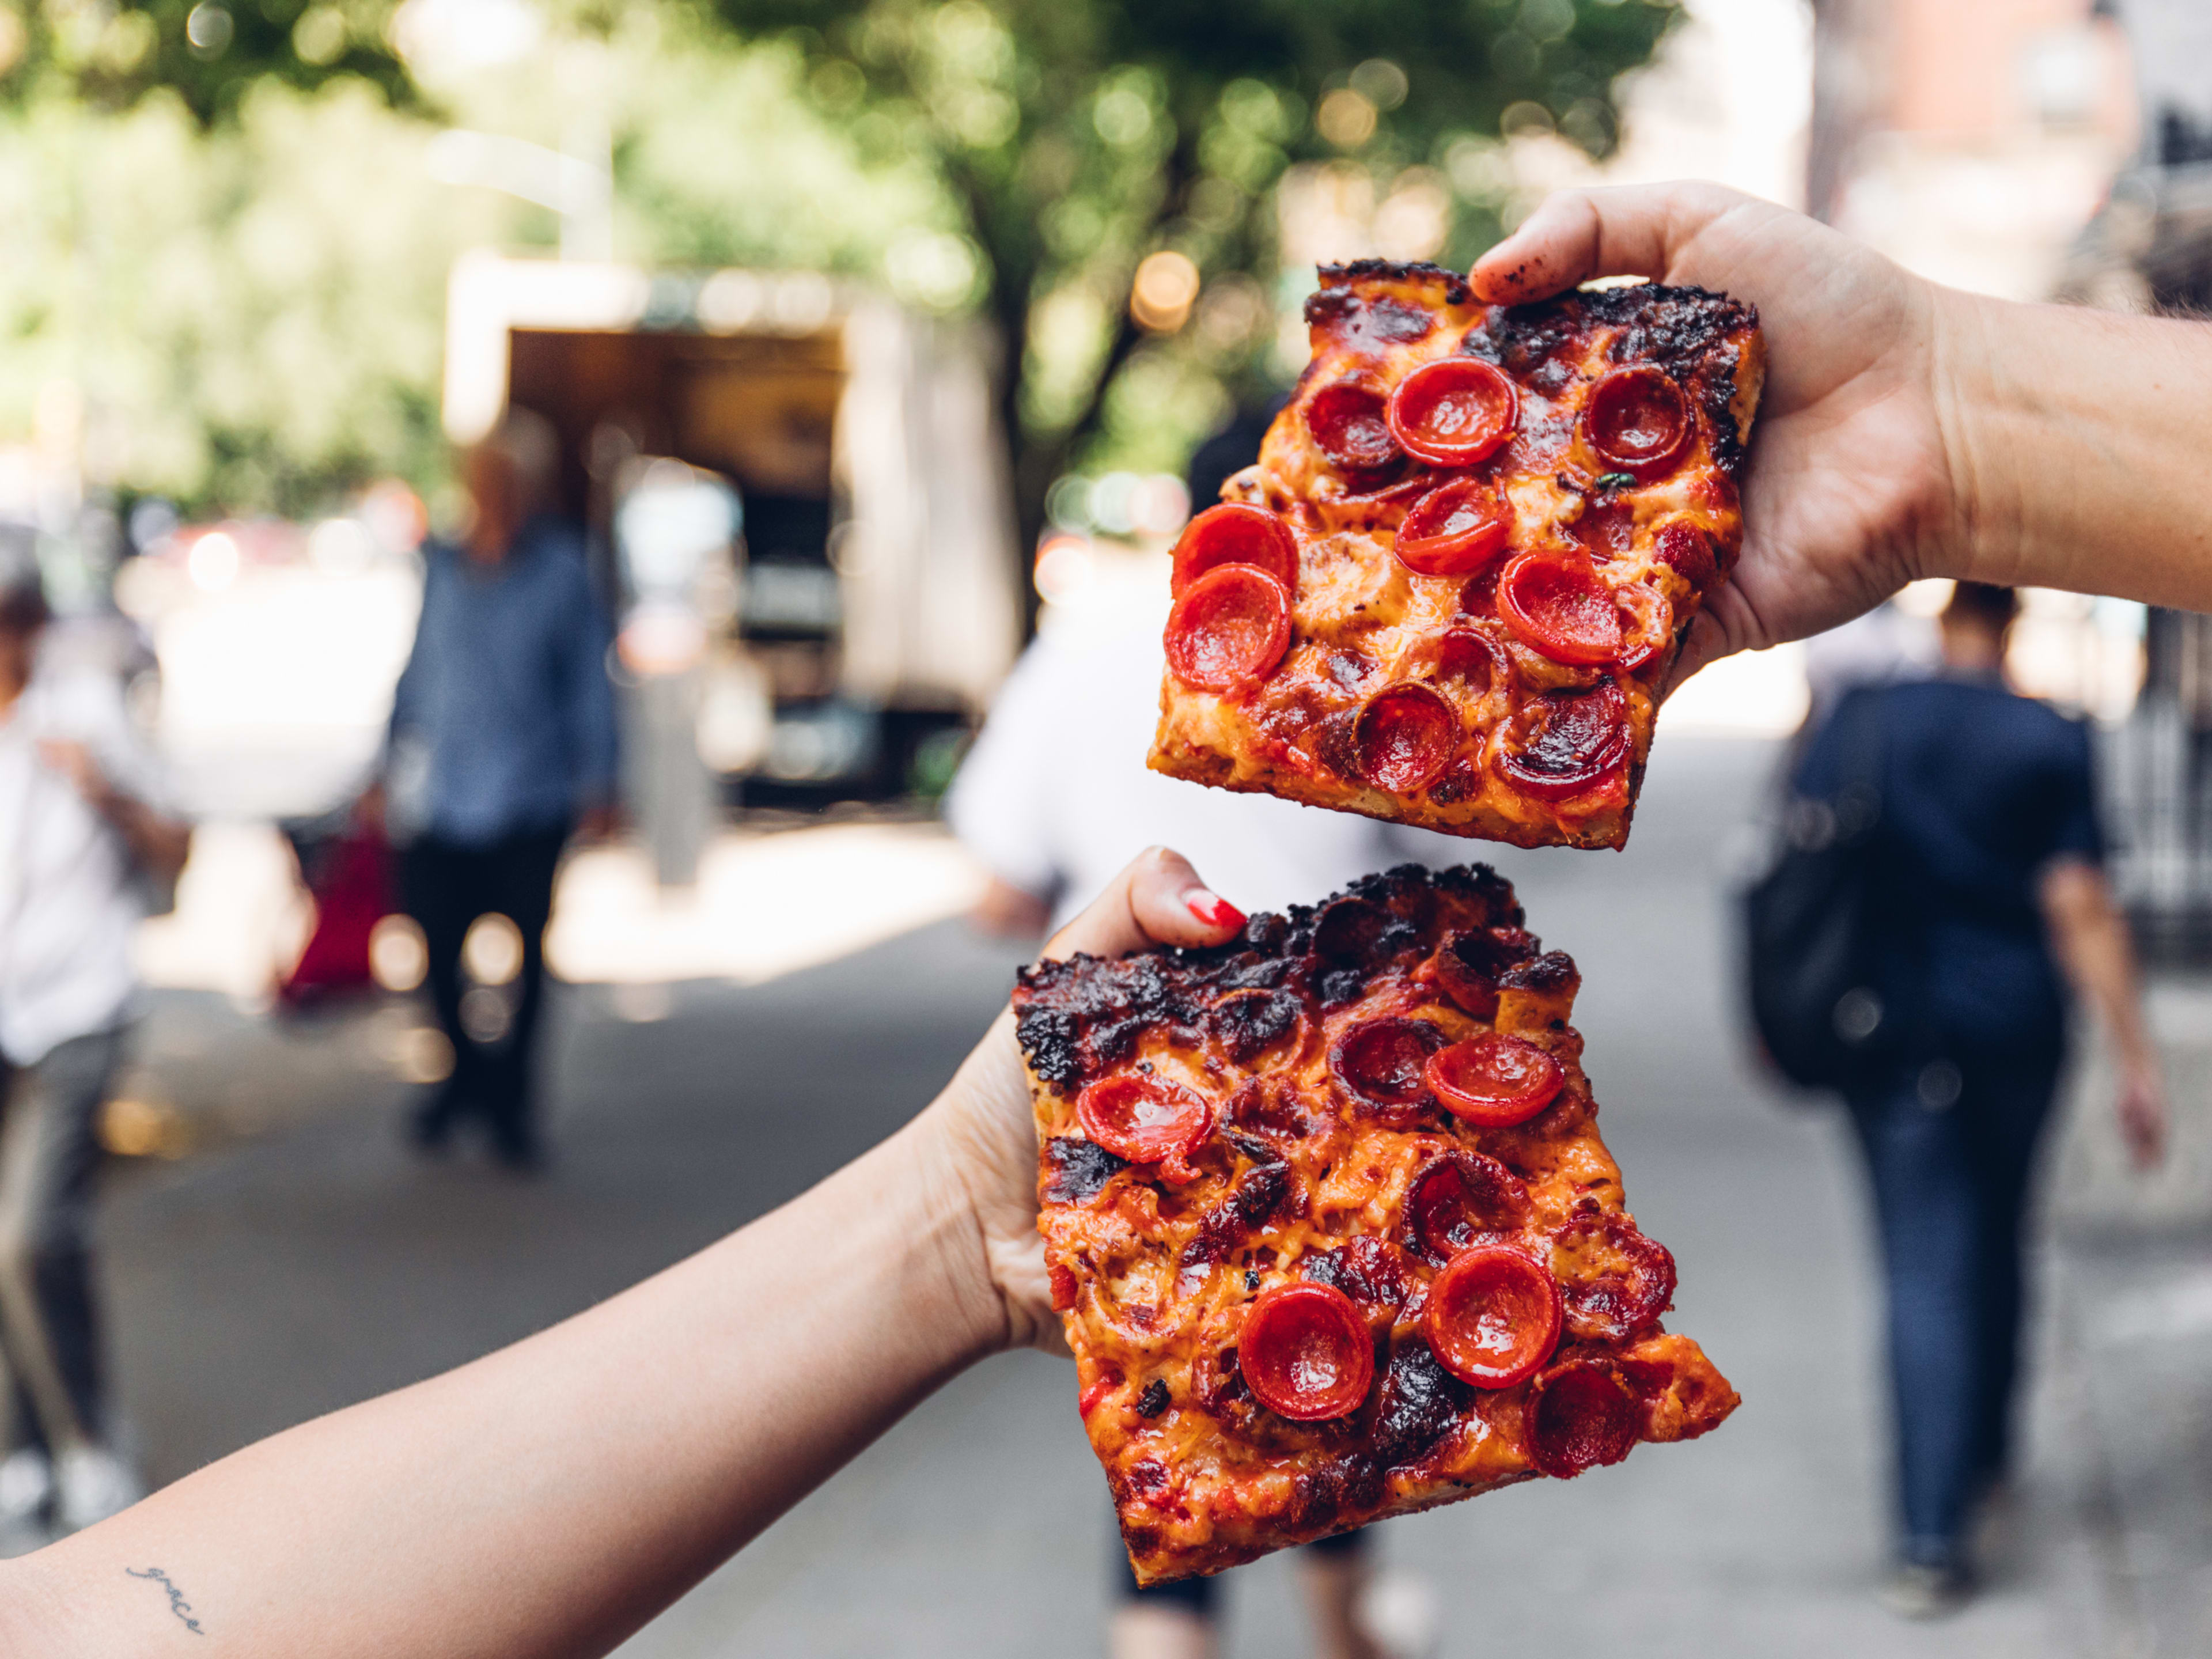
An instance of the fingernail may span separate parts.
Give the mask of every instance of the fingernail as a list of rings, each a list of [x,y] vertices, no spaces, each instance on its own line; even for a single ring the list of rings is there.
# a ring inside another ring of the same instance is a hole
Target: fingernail
[[[1242,927],[1246,921],[1245,915],[1225,899],[1203,888],[1194,888],[1186,894],[1186,902],[1189,910],[1199,921],[1209,927],[1224,928]]]

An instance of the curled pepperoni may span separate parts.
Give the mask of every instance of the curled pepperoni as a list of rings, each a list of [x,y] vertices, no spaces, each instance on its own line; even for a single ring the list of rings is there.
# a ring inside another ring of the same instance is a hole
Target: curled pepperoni
[[[1647,363],[1618,368],[1602,377],[1592,390],[1583,416],[1584,428],[1593,449],[1605,464],[1645,482],[1663,475],[1674,466],[1689,444],[1693,428],[1688,402],[1679,385],[1662,369]]]
[[[1553,661],[1590,665],[1608,663],[1620,653],[1624,632],[1619,606],[1611,589],[1598,578],[1588,560],[1549,549],[1526,551],[1508,563],[1499,576],[1498,596],[1499,614],[1522,639]]]
[[[1459,681],[1477,692],[1504,682],[1510,668],[1501,649],[1485,635],[1471,628],[1454,626],[1437,636],[1435,650],[1436,674],[1440,680]]]
[[[1462,477],[1428,491],[1407,512],[1397,532],[1393,549],[1399,562],[1418,574],[1463,576],[1479,569],[1507,545],[1511,535],[1511,516],[1507,504],[1491,486],[1477,479]]]
[[[1085,1135],[1108,1151],[1133,1163],[1154,1163],[1186,1154],[1205,1140],[1212,1127],[1212,1108],[1204,1097],[1158,1076],[1139,1073],[1119,1073],[1087,1085],[1078,1097],[1077,1116]]]
[[[1427,1103],[1424,1073],[1430,1055],[1443,1044],[1443,1032],[1428,1022],[1402,1018],[1385,1018],[1357,1024],[1340,1037],[1328,1055],[1331,1072],[1351,1095],[1371,1105],[1389,1108]]]
[[[1260,1402],[1279,1415],[1297,1421],[1317,1421],[1344,1416],[1358,1407],[1372,1384],[1375,1348],[1367,1326],[1352,1301],[1334,1287],[1309,1281],[1275,1285],[1254,1300],[1239,1340],[1238,1361],[1246,1384]]]
[[[1544,799],[1563,799],[1585,792],[1624,765],[1631,750],[1626,699],[1617,685],[1608,682],[1585,692],[1561,691],[1548,693],[1532,702],[1522,746],[1500,754],[1498,769],[1523,792]]]
[[[1353,733],[1354,759],[1360,776],[1375,787],[1395,793],[1407,793],[1424,787],[1440,775],[1458,749],[1462,726],[1456,711],[1438,692],[1424,684],[1407,680],[1385,688],[1370,699],[1359,714]]]
[[[1424,1333],[1435,1356],[1448,1371],[1475,1387],[1495,1389],[1510,1387],[1530,1376],[1550,1358],[1559,1342],[1561,1315],[1558,1290],[1548,1272],[1521,1250],[1504,1244],[1474,1246],[1455,1256],[1431,1285],[1423,1318]]]
[[[1297,585],[1297,552],[1295,538],[1284,520],[1261,508],[1243,503],[1224,503],[1198,514],[1186,526],[1174,549],[1170,590],[1177,596],[1205,573],[1224,565],[1248,565],[1266,572],[1294,592]]]
[[[1291,991],[1252,988],[1230,993],[1213,1004],[1206,1017],[1207,1028],[1222,1043],[1231,1060],[1244,1066],[1298,1030],[1304,1018],[1302,999]]]
[[[1442,1267],[1487,1234],[1515,1231],[1527,1221],[1531,1209],[1527,1187],[1498,1160],[1477,1152],[1457,1151],[1439,1153],[1418,1171],[1407,1188],[1403,1225],[1407,1248],[1433,1266]]]
[[[1164,643],[1169,665],[1178,678],[1200,690],[1225,691],[1268,675],[1283,656],[1290,638],[1291,604],[1288,589],[1273,576],[1248,565],[1221,566],[1197,578],[1177,599],[1170,615]]]
[[[1313,947],[1316,955],[1328,961],[1360,966],[1370,966],[1395,944],[1389,937],[1395,919],[1382,906],[1367,899],[1347,896],[1328,905],[1320,914],[1315,924]]]
[[[1410,374],[1393,392],[1386,409],[1389,430],[1402,447],[1421,460],[1442,466],[1468,465],[1484,459],[1505,442],[1517,426],[1519,401],[1516,385],[1498,368],[1475,358],[1455,356],[1432,361]]]
[[[1499,975],[1511,966],[1534,954],[1534,939],[1522,930],[1513,927],[1449,933],[1441,942],[1425,969],[1453,1002],[1466,1012],[1487,1020],[1495,1018]]]
[[[1553,1267],[1561,1283],[1569,1329],[1577,1336],[1607,1341],[1623,1341],[1657,1320],[1671,1304],[1676,1284],[1676,1267],[1670,1252],[1619,1213],[1573,1220],[1553,1238]]]
[[[1365,382],[1346,379],[1321,388],[1307,404],[1304,420],[1322,454],[1340,471],[1371,473],[1394,464],[1402,454],[1391,432],[1383,397]]]
[[[1700,528],[1685,520],[1674,520],[1661,527],[1654,542],[1656,560],[1678,572],[1693,589],[1701,592],[1717,578],[1718,567],[1711,538]]]
[[[1531,1395],[1528,1452],[1532,1463],[1543,1474],[1568,1480],[1591,1468],[1618,1463],[1626,1456],[1639,1437],[1638,1411],[1634,1398],[1609,1370],[1587,1361],[1574,1361],[1539,1379]]]
[[[1556,1060],[1541,1048],[1518,1037],[1490,1031],[1449,1046],[1428,1057],[1424,1080],[1447,1109],[1463,1121],[1481,1127],[1508,1127],[1524,1122],[1543,1110],[1564,1086],[1564,1073]]]

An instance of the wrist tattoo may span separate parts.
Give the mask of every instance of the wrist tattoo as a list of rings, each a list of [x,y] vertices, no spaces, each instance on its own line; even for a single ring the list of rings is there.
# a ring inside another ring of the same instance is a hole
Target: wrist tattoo
[[[124,1568],[126,1576],[158,1583],[167,1592],[171,1613],[192,1633],[203,1636],[206,1634],[199,1621],[192,1616],[191,1604],[163,1570],[156,1566],[143,1571]]]

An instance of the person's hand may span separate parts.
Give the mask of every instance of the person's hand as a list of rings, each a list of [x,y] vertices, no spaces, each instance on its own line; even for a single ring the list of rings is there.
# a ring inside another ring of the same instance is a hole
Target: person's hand
[[[2144,1060],[2123,1066],[2115,1100],[2115,1111],[2121,1132],[2136,1168],[2146,1170],[2156,1167],[2163,1159],[2168,1129],[2169,1116],[2163,1078],[2154,1060]]]
[[[1005,1308],[1005,1346],[1034,1346],[1053,1352],[1066,1352],[1060,1321],[1053,1310],[1041,1241],[1036,1231],[1038,1146],[1030,1095],[1010,1009],[1001,1013],[929,1111],[949,1156],[948,1184],[973,1212],[992,1284]],[[1187,860],[1167,849],[1154,847],[1133,860],[1091,906],[1046,944],[1042,957],[1054,961],[1080,952],[1114,957],[1155,943],[1194,946],[1222,944],[1243,925],[1244,915],[1205,886]]]
[[[1816,221],[1715,185],[1687,184],[1559,191],[1474,266],[1472,282],[1483,299],[1498,304],[1541,298],[1597,276],[1635,276],[1716,289],[1757,306],[1769,354],[1744,495],[1747,540],[1730,579],[1710,593],[1686,641],[1672,685],[1717,657],[1802,637],[1850,620],[1919,575],[1948,573],[1942,550],[1954,537],[1957,503],[1936,378],[1945,333],[1946,293]]]

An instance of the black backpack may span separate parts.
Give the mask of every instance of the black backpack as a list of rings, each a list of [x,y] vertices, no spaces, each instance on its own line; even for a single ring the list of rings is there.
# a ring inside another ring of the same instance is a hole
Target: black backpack
[[[1882,824],[1881,693],[1867,689],[1849,694],[1830,718],[1844,748],[1844,783],[1831,800],[1791,794],[1785,805],[1777,852],[1770,868],[1743,896],[1744,964],[1752,1018],[1770,1055],[1785,1076],[1801,1086],[1835,1090],[1872,1080],[1894,1062],[1904,1045],[1902,1011],[1887,1008],[1877,986],[1873,911],[1879,900],[1877,857]]]

